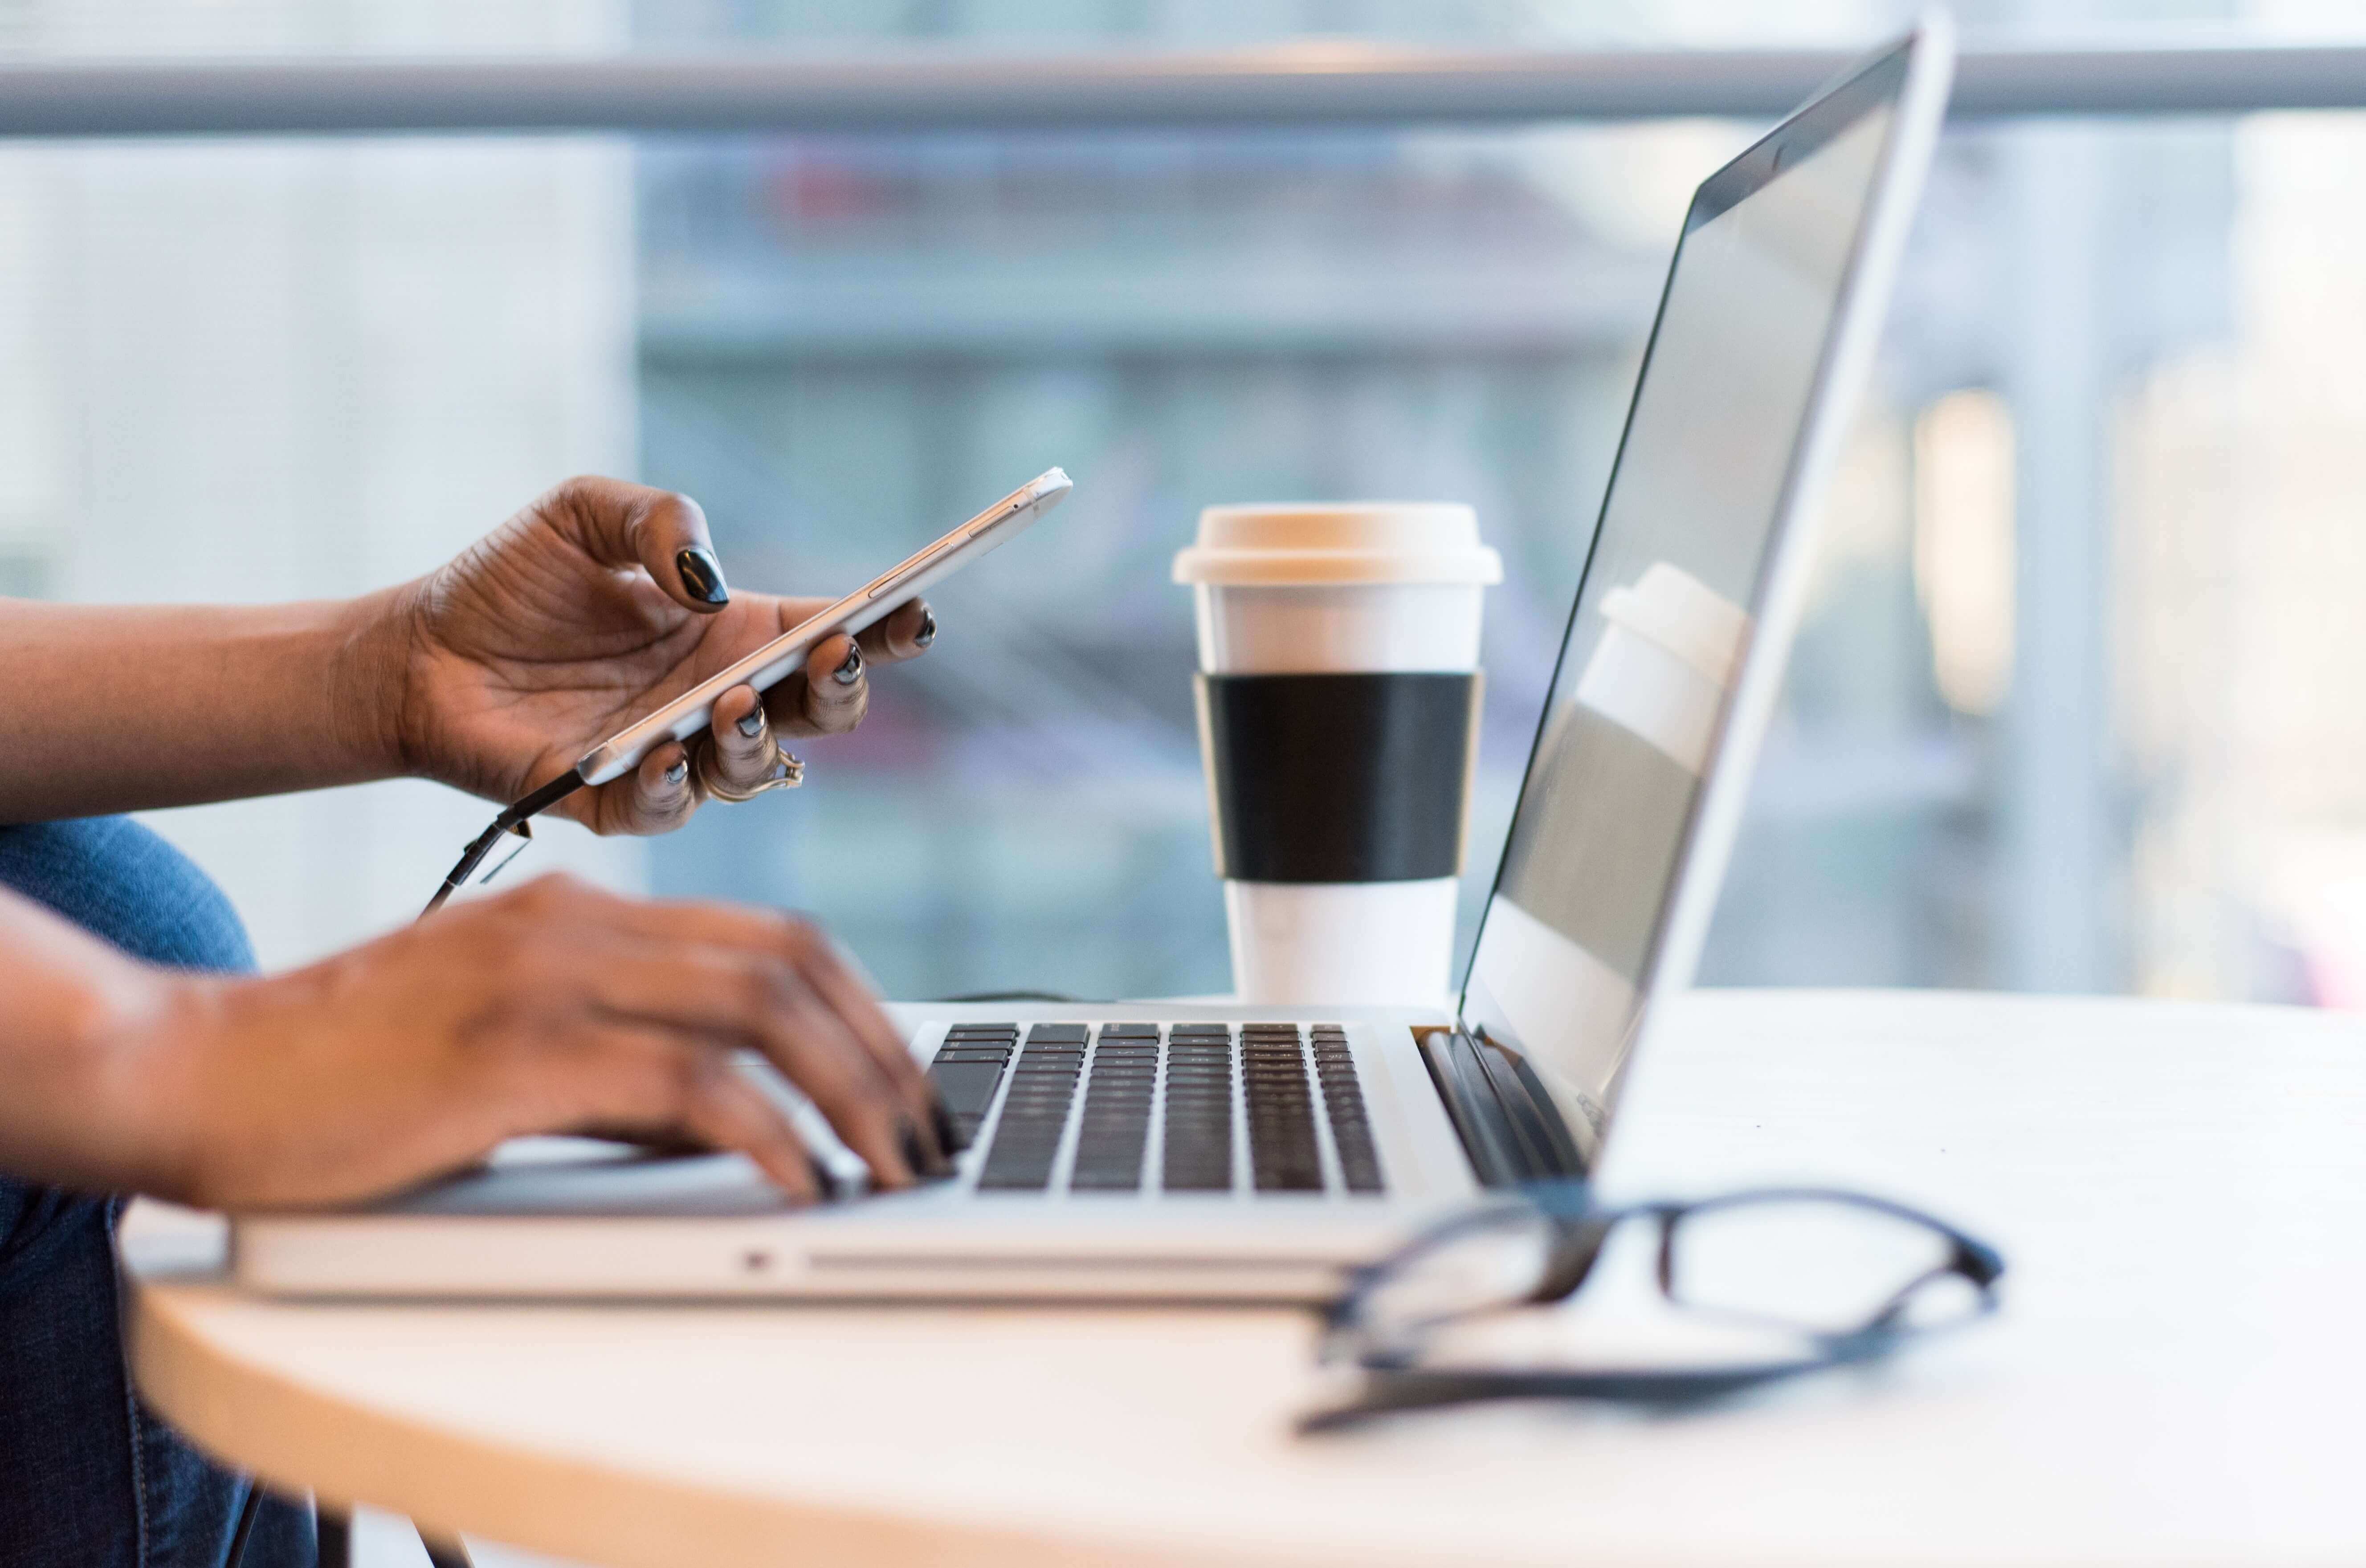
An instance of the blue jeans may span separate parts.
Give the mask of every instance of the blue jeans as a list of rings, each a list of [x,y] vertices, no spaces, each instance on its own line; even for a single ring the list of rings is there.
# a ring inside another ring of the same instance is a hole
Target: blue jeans
[[[143,1405],[131,1386],[124,1360],[112,1234],[122,1199],[28,1185],[0,1174],[0,1568],[222,1568],[253,1482],[215,1467]],[[159,838],[123,818],[101,818],[0,828],[0,882],[147,961],[195,969],[252,970],[254,959],[240,920],[217,886]],[[291,1568],[314,1562],[314,1529],[306,1508],[267,1495],[260,1498],[242,1558],[244,1568]]]

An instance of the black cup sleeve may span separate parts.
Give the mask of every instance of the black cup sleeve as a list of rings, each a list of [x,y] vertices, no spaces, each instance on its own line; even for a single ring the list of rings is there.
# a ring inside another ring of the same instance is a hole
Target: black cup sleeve
[[[1429,879],[1459,874],[1463,859],[1467,808],[1481,709],[1482,676],[1476,671],[1198,675],[1196,686],[1203,757],[1209,770],[1217,874],[1225,879],[1280,883],[1346,883]]]

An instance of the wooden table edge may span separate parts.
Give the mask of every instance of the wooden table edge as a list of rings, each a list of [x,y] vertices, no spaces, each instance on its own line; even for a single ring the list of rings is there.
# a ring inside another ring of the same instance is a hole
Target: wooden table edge
[[[762,1495],[500,1444],[456,1429],[348,1402],[214,1344],[191,1318],[209,1294],[231,1289],[214,1276],[130,1276],[126,1353],[142,1399],[208,1454],[295,1496],[309,1491],[330,1504],[387,1508],[445,1536],[470,1535],[534,1551],[619,1568],[677,1568],[685,1559],[734,1563],[855,1562],[884,1568],[959,1562],[982,1568],[1133,1562],[1162,1566],[1279,1562],[1257,1551],[1207,1553],[1044,1534],[990,1523],[932,1519],[804,1498]]]

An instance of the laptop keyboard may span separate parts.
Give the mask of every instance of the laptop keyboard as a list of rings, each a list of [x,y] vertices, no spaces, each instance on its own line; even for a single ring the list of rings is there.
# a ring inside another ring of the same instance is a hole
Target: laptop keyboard
[[[1384,1184],[1361,1088],[1342,1025],[1181,1023],[1036,1023],[1022,1043],[1017,1023],[961,1023],[949,1027],[930,1070],[965,1145],[976,1141],[992,1117],[991,1138],[975,1181],[980,1192],[1223,1194],[1244,1187],[1256,1193],[1381,1193]]]

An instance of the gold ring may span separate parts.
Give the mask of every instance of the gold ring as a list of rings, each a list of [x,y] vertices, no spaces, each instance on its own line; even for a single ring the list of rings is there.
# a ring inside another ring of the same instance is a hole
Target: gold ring
[[[694,765],[700,784],[710,797],[727,803],[740,803],[774,790],[797,788],[804,782],[805,763],[774,739],[774,760],[767,778],[744,790],[721,779],[712,736],[704,737],[696,750]]]

